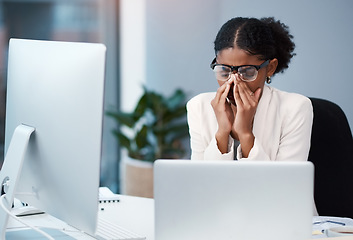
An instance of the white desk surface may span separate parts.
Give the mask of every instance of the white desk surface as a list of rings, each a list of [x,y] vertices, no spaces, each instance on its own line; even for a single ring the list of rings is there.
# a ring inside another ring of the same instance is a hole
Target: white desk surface
[[[154,200],[149,198],[144,198],[122,195],[118,195],[120,201],[116,203],[99,204],[105,209],[99,211],[99,216],[140,235],[147,237],[147,240],[154,240]]]
[[[136,197],[121,195],[116,195],[120,202],[108,203],[101,203],[98,215],[108,220],[140,235],[147,237],[147,240],[154,240],[154,199]],[[43,226],[43,223],[47,223],[49,228],[51,226],[53,217],[43,214],[45,215],[31,216],[31,223]],[[76,231],[68,235],[80,240],[92,240],[94,238]],[[353,240],[353,235],[348,237],[318,238],[322,240]],[[12,221],[9,222],[9,227],[19,227]],[[61,223],[64,228],[68,229],[71,227],[64,223]]]
[[[353,236],[348,236],[350,237],[339,237],[327,238],[323,238],[321,239],[330,240],[353,240]]]
[[[98,217],[103,217],[104,219],[116,224],[139,235],[147,237],[147,240],[154,240],[154,203],[153,199],[119,195],[115,195],[119,200],[119,202],[109,202],[99,204]],[[30,216],[22,217],[22,220],[29,223],[33,226],[38,226],[51,229],[65,229],[64,233],[76,239],[83,240],[94,240],[95,238],[83,233],[63,222],[47,214],[42,214]],[[8,229],[7,232],[22,230],[28,229],[20,223],[9,217]],[[16,239],[16,237],[11,237],[11,239]]]

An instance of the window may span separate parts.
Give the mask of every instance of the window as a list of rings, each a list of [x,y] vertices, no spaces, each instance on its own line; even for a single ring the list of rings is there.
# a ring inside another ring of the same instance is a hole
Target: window
[[[119,68],[118,57],[118,26],[117,22],[118,16],[118,1],[112,0],[62,0],[58,1],[48,0],[15,0],[0,0],[0,112],[0,167],[4,157],[4,140],[5,122],[7,61],[8,43],[10,38],[18,38],[61,41],[98,42],[104,43],[107,47],[106,78],[106,96],[105,102],[108,107],[118,107],[118,72]],[[117,155],[118,151],[114,137],[111,133],[112,122],[105,118],[103,134],[103,156],[101,169],[102,173],[101,184],[109,187],[113,190],[118,191],[118,185],[117,180],[118,176]]]

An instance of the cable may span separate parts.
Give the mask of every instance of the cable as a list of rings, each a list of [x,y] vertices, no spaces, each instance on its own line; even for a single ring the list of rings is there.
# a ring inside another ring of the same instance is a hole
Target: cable
[[[15,215],[10,212],[5,205],[4,206],[3,200],[6,196],[6,194],[3,194],[0,198],[0,205],[1,207],[8,215],[24,225],[30,228],[44,236],[48,239],[51,240],[55,240],[55,239],[45,232],[36,227],[29,224],[25,222],[20,219]]]

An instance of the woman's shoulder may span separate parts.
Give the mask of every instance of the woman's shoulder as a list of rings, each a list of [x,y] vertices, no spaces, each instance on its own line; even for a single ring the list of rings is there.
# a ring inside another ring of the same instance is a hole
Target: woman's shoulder
[[[273,87],[269,87],[272,97],[276,99],[282,108],[289,109],[291,109],[291,112],[296,109],[299,110],[307,110],[312,111],[312,107],[311,100],[307,97],[301,94],[292,92],[289,92],[277,89]]]
[[[188,110],[190,108],[196,107],[199,107],[203,105],[210,106],[211,106],[210,104],[216,93],[214,92],[204,92],[206,93],[201,93],[191,98],[187,103]]]
[[[311,102],[309,98],[301,94],[292,92],[289,92],[277,89],[273,87],[269,87],[272,93],[273,97],[279,98],[278,99],[283,103],[295,105],[300,105],[304,104],[304,105],[308,104],[311,105]]]

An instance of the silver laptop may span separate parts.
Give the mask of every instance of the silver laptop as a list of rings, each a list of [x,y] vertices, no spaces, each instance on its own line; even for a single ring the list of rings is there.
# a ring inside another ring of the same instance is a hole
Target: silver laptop
[[[154,167],[155,230],[155,240],[219,240],[306,240],[311,238],[312,228],[314,167],[311,162],[270,162],[254,161],[250,162],[232,161],[209,161],[171,160],[157,160]]]

